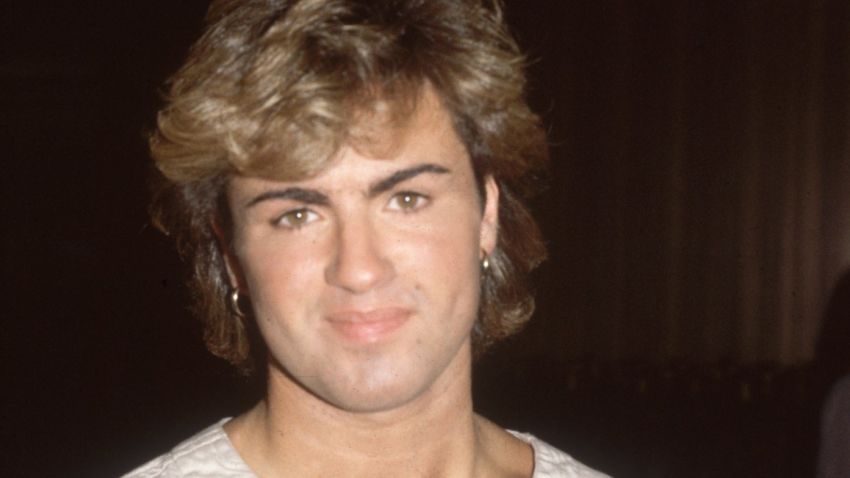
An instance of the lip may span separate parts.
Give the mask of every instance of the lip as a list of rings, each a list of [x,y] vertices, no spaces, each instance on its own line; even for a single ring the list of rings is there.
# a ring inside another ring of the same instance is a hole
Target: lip
[[[374,342],[389,335],[406,323],[412,312],[408,309],[399,307],[385,307],[365,311],[359,310],[349,310],[335,311],[327,316],[327,320],[333,329],[350,340],[369,343]]]

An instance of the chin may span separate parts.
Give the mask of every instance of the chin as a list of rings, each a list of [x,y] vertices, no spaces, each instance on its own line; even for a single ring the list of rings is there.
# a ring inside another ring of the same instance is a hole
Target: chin
[[[427,394],[439,375],[430,370],[414,372],[409,369],[403,370],[398,368],[381,371],[373,369],[353,380],[339,377],[334,382],[335,386],[325,388],[326,393],[319,394],[321,398],[337,408],[356,413],[375,413],[389,411],[406,405]]]
[[[466,371],[471,365],[471,350],[468,333],[457,332],[439,340],[396,340],[380,345],[370,345],[354,350],[336,346],[323,349],[318,355],[325,360],[304,360],[310,355],[305,353],[291,353],[272,360],[274,369],[303,391],[334,408],[353,413],[379,413],[401,408],[419,401],[424,404],[431,396],[441,400],[444,395],[431,392],[452,388],[452,382],[469,376]],[[280,348],[292,352],[291,346]]]
[[[384,394],[348,394],[328,403],[341,410],[352,413],[367,414],[372,414],[392,411],[400,408],[413,401],[418,396],[415,394],[404,395]]]

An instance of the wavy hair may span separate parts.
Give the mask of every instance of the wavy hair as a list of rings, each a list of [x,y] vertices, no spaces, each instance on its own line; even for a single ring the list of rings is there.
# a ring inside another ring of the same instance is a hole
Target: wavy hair
[[[214,222],[231,227],[224,193],[229,176],[242,174],[281,180],[299,180],[319,173],[342,145],[366,134],[360,127],[362,116],[388,107],[388,121],[399,123],[409,114],[424,86],[432,87],[450,114],[456,131],[469,152],[480,194],[484,194],[483,179],[492,174],[500,190],[498,242],[490,258],[491,267],[483,278],[479,316],[472,334],[475,354],[521,328],[534,311],[534,301],[528,285],[528,275],[545,257],[546,251],[538,228],[522,201],[539,189],[536,179],[549,160],[546,139],[539,117],[530,110],[525,98],[525,60],[504,24],[501,1],[463,0],[217,0],[209,8],[206,31],[193,46],[183,66],[173,77],[149,144],[156,168],[151,214],[155,225],[175,238],[181,255],[193,263],[192,288],[195,314],[204,322],[207,349],[248,373],[255,366],[258,341],[253,339],[252,321],[239,319],[229,301],[229,286],[222,252],[213,229]]]

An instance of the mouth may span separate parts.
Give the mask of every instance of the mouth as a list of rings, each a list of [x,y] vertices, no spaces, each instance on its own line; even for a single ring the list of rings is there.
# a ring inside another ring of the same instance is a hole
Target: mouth
[[[343,310],[332,313],[327,316],[327,320],[333,329],[344,337],[352,341],[370,343],[375,342],[389,335],[403,325],[408,320],[412,313],[409,309],[398,307],[387,307],[364,311],[358,310]]]

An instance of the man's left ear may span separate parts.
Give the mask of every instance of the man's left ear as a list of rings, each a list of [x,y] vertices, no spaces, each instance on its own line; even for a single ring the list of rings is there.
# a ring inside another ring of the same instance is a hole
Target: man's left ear
[[[212,218],[210,224],[215,234],[218,245],[223,257],[231,289],[239,290],[243,294],[247,294],[244,278],[234,253],[230,245],[224,230],[219,220]]]
[[[480,233],[480,246],[486,255],[492,254],[496,247],[498,235],[499,209],[499,189],[497,183],[492,175],[487,175],[484,179],[484,190],[486,193]]]

